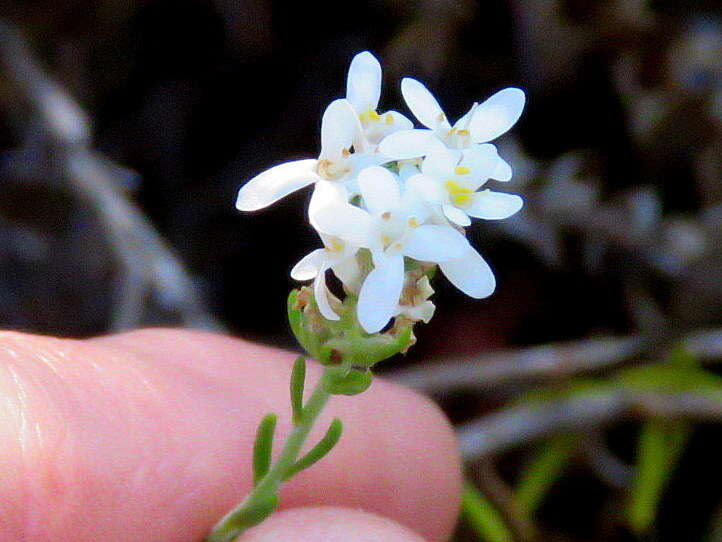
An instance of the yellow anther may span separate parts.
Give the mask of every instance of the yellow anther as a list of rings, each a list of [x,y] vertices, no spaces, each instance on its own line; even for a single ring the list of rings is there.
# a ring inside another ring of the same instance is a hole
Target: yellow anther
[[[384,220],[390,220],[391,216],[392,216],[391,212],[387,211],[381,215],[381,218]]]
[[[350,150],[346,148],[343,148],[342,151],[342,155],[344,158],[348,158],[351,154]]]
[[[343,251],[344,247],[344,243],[340,240],[336,238],[333,238],[330,242],[330,246],[326,247],[329,252],[339,252]]]
[[[461,129],[457,131],[458,135],[463,136],[468,136],[470,135],[470,131],[467,129]]]
[[[445,183],[445,187],[446,187],[454,204],[458,206],[468,206],[472,201],[473,191],[467,188],[462,187],[456,182],[450,180]]]
[[[389,236],[385,235],[381,237],[382,245],[385,247],[389,245],[392,241],[392,240]]]
[[[411,217],[408,221],[409,226],[415,228],[419,226],[420,225],[416,218],[415,217]]]
[[[381,117],[375,110],[369,110],[358,115],[362,122],[380,121]]]
[[[393,114],[391,113],[386,113],[384,116],[385,122],[388,126],[389,125],[393,124],[394,120]]]
[[[470,173],[471,172],[470,168],[469,168],[465,166],[457,166],[455,169],[455,174],[458,175],[465,175]]]

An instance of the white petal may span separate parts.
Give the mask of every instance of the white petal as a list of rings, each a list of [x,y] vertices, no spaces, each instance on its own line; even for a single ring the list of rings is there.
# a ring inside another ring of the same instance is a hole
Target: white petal
[[[468,129],[468,125],[472,117],[475,110],[478,106],[478,103],[474,103],[468,111],[460,118],[455,122],[453,127],[458,130],[464,129]]]
[[[521,115],[525,102],[525,93],[520,89],[511,87],[499,91],[476,108],[469,125],[472,141],[479,143],[488,142],[498,137],[510,129],[517,121]]]
[[[314,279],[319,273],[324,261],[326,253],[326,249],[316,249],[302,258],[293,268],[291,271],[291,276],[294,280],[303,281]]]
[[[393,133],[383,139],[379,144],[378,151],[388,157],[395,160],[400,160],[416,158],[425,155],[429,143],[433,138],[433,134],[432,130],[418,129],[412,130],[404,130]]]
[[[506,182],[512,179],[512,169],[510,165],[503,159],[499,156],[497,159],[497,163],[493,171],[490,176],[490,178],[500,181]]]
[[[340,260],[337,264],[333,265],[332,269],[334,273],[343,284],[347,290],[357,294],[359,286],[359,280],[361,277],[361,270],[357,260],[355,257],[351,256]]]
[[[444,203],[447,199],[448,192],[443,188],[439,182],[422,174],[418,174],[409,178],[406,182],[407,193],[428,202],[439,204]]]
[[[393,110],[390,110],[382,114],[382,117],[384,117],[384,122],[387,115],[391,115],[392,120],[390,124],[393,127],[394,131],[409,130],[413,129],[413,122],[404,115],[397,111]]]
[[[474,194],[472,202],[470,206],[465,210],[469,215],[478,218],[493,220],[502,219],[509,217],[519,211],[523,205],[523,199],[517,195],[491,191],[487,189]]]
[[[327,266],[323,266],[321,269],[314,282],[314,296],[320,312],[326,319],[336,321],[340,319],[339,317],[332,309],[329,302],[328,296],[331,295],[326,286],[325,278],[325,274],[328,268]]]
[[[311,159],[306,159],[283,163],[271,168],[258,175],[246,183],[239,191],[235,207],[242,211],[254,211],[268,206],[289,194],[320,179],[315,172],[317,160]]]
[[[355,56],[350,65],[347,80],[347,86],[346,97],[358,114],[371,110],[373,111],[377,110],[381,89],[382,70],[379,62],[369,51],[363,51]]]
[[[422,163],[421,168],[422,173],[433,178],[440,180],[448,179],[454,175],[454,169],[458,162],[459,154],[451,150],[442,142],[436,138],[432,138],[428,143],[426,155]]]
[[[394,208],[398,207],[400,203],[400,191],[399,184],[393,173],[383,167],[377,166],[364,169],[359,175],[358,181],[364,203],[372,215],[377,215]]]
[[[397,254],[390,256],[374,253],[374,269],[369,273],[360,290],[357,311],[359,322],[366,332],[375,333],[381,330],[388,322],[394,313],[401,295],[404,279],[404,263],[402,254]]]
[[[461,257],[445,262],[439,264],[442,271],[449,281],[460,290],[470,296],[478,299],[486,297],[492,294],[495,288],[496,284],[495,278],[491,269],[484,259],[470,245],[468,251]]]
[[[443,211],[446,217],[452,222],[460,226],[465,227],[470,225],[471,221],[469,217],[465,212],[458,208],[452,205],[443,205]]]
[[[337,99],[330,103],[323,114],[321,130],[321,152],[319,158],[334,161],[344,158],[344,150],[348,151],[351,147],[355,138],[361,129],[358,117],[350,103],[343,99]]]
[[[337,182],[331,182],[322,179],[316,182],[308,208],[309,221],[315,229],[322,232],[317,223],[315,218],[318,211],[328,206],[339,205],[345,205],[348,201],[348,193],[344,184]]]
[[[338,237],[351,244],[362,247],[367,247],[370,235],[370,231],[372,219],[368,212],[358,207],[353,206],[347,203],[325,206],[317,211],[314,216],[315,226],[320,232]]]
[[[437,263],[450,260],[459,257],[468,249],[469,245],[465,237],[451,226],[431,225],[422,225],[415,229],[409,240],[404,244],[403,251],[404,255],[420,261]]]
[[[450,127],[443,111],[437,100],[425,86],[417,80],[410,78],[403,78],[401,85],[402,94],[407,105],[417,119],[425,126],[433,130],[443,127]]]
[[[482,144],[480,145],[474,145],[462,151],[463,155],[460,165],[467,167],[471,170],[471,177],[476,179],[481,178],[485,180],[489,178],[494,171],[498,164],[499,157],[496,147],[491,144]]]

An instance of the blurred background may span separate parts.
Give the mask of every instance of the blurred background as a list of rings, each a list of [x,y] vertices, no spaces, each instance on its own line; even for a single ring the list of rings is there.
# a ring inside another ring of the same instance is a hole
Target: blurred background
[[[219,330],[289,348],[296,348],[284,318],[290,267],[319,242],[302,218],[309,193],[304,190],[261,212],[241,215],[233,208],[238,187],[257,173],[285,160],[318,155],[320,115],[330,100],[344,96],[347,65],[355,53],[368,48],[382,61],[385,85],[380,109],[404,109],[399,90],[400,76],[413,76],[428,84],[452,120],[505,85],[526,90],[528,107],[517,126],[497,143],[515,171],[508,190],[522,194],[528,204],[514,219],[497,223],[475,223],[467,234],[496,271],[499,287],[492,298],[474,302],[438,278],[435,320],[418,328],[419,343],[408,355],[380,370],[437,398],[458,427],[469,480],[457,541],[722,541],[722,376],[722,40],[722,7],[716,2],[685,0],[372,0],[352,3],[255,0],[4,0],[0,7],[0,327],[78,337],[148,325],[182,325]]]

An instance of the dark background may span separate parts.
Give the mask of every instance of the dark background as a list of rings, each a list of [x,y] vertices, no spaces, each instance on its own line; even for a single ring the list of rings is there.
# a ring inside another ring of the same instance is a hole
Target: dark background
[[[251,338],[293,348],[284,315],[292,265],[319,242],[304,220],[305,190],[255,214],[239,214],[233,206],[237,189],[248,179],[277,162],[318,155],[320,114],[331,99],[344,96],[347,65],[355,53],[368,48],[380,59],[385,73],[381,109],[404,109],[399,90],[400,76],[419,77],[434,91],[452,120],[500,88],[514,84],[527,92],[527,109],[515,129],[499,143],[516,172],[508,190],[525,195],[527,207],[509,225],[477,224],[468,234],[498,275],[498,291],[486,301],[468,300],[441,279],[436,282],[437,317],[419,332],[419,345],[394,367],[426,360],[475,355],[496,348],[569,340],[601,333],[653,332],[663,327],[678,335],[722,323],[722,254],[718,249],[722,194],[722,17],[717,2],[571,0],[299,2],[259,0],[57,1],[3,0],[0,17],[16,26],[30,43],[34,58],[84,109],[93,123],[93,147],[112,161],[118,189],[141,208],[189,271],[216,327]],[[90,205],[75,193],[47,155],[58,150],[43,144],[43,132],[6,73],[0,75],[0,322],[3,327],[70,336],[87,336],[113,329],[119,278],[111,244]],[[649,540],[702,540],[720,494],[719,429],[703,426],[694,436],[663,506],[658,530]],[[539,516],[558,540],[623,540],[630,536],[609,511],[615,497],[581,467],[562,480]],[[460,396],[446,397],[445,408],[456,422],[491,409],[503,399]],[[180,318],[151,292],[145,292],[147,306],[136,325],[177,324]],[[632,459],[635,428],[621,424],[609,438],[620,455]],[[512,456],[501,464],[511,478],[520,458]]]

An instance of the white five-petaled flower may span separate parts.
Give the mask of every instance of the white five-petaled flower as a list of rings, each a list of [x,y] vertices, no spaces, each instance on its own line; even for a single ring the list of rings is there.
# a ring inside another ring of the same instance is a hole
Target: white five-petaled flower
[[[414,115],[427,128],[399,131],[388,136],[379,145],[380,152],[394,159],[407,159],[426,155],[431,139],[437,138],[453,149],[463,149],[490,142],[508,131],[520,117],[525,103],[525,95],[521,89],[511,87],[501,90],[480,104],[474,103],[470,110],[452,126],[435,97],[423,84],[413,78],[403,78],[401,87],[405,102]],[[510,165],[499,156],[496,165],[489,178],[504,181],[510,180],[512,174]]]
[[[421,173],[410,177],[406,182],[407,189],[440,209],[448,220],[462,227],[470,225],[470,217],[486,219],[505,219],[521,209],[523,201],[519,196],[488,190],[479,190],[489,178],[497,164],[498,155],[492,144],[484,144],[461,151],[451,150],[435,138],[429,144],[427,154],[421,165]]]
[[[366,248],[371,252],[374,268],[365,279],[359,293],[357,312],[359,322],[368,333],[378,332],[386,325],[397,309],[404,282],[404,256],[423,262],[441,263],[462,258],[471,247],[465,237],[455,229],[445,225],[423,224],[424,217],[404,206],[399,182],[393,173],[381,167],[370,167],[361,172],[358,181],[365,209],[348,204],[329,205],[317,213],[316,219],[323,232],[337,237],[355,246]]]
[[[350,65],[347,80],[347,87],[346,98],[356,111],[362,126],[360,137],[355,142],[355,148],[357,152],[373,152],[384,137],[401,130],[409,130],[413,128],[412,122],[399,112],[391,110],[380,114],[377,111],[381,92],[382,76],[381,66],[377,59],[368,51],[363,51],[355,56]]]
[[[289,194],[308,185],[316,183],[316,188],[309,209],[312,220],[316,209],[328,203],[329,199],[347,199],[355,190],[355,179],[359,171],[366,167],[383,161],[380,157],[364,153],[355,153],[351,152],[355,140],[360,137],[361,127],[357,114],[349,102],[343,99],[338,99],[330,103],[323,115],[321,129],[321,151],[318,159],[304,159],[287,162],[268,169],[247,182],[239,191],[236,206],[240,211],[254,211],[268,206]]]

